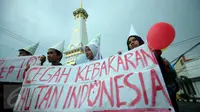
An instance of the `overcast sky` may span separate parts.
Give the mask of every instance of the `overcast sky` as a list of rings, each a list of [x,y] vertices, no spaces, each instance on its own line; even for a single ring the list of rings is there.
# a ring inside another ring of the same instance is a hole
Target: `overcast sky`
[[[88,12],[89,16],[87,20],[87,25],[88,39],[91,40],[99,31],[102,35],[101,46],[101,51],[104,58],[115,54],[120,48],[123,52],[127,51],[126,41],[129,33],[130,26],[132,23],[138,33],[138,34],[142,36],[144,40],[146,40],[146,36],[149,29],[155,23],[162,21],[167,22],[173,25],[176,31],[176,37],[173,43],[174,43],[196,36],[200,36],[200,0],[83,0],[83,7]],[[21,37],[25,38],[33,42],[40,42],[40,46],[35,54],[46,54],[48,48],[62,40],[66,41],[65,47],[67,47],[71,39],[74,23],[73,11],[80,6],[80,0],[0,0],[0,57],[15,56],[18,54],[17,50],[31,44],[31,42],[22,39]],[[200,38],[192,41],[170,47],[164,52],[164,56],[170,60],[172,60],[198,42]],[[13,36],[11,33],[17,34],[22,37]]]

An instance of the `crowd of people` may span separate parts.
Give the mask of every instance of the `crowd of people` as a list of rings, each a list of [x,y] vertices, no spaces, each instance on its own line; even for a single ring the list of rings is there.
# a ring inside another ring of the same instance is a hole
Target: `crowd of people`
[[[179,108],[177,103],[176,100],[176,93],[178,92],[179,88],[177,83],[176,80],[177,75],[176,72],[168,61],[164,58],[162,58],[162,51],[160,50],[152,50],[156,58],[162,73],[166,86],[169,95],[173,106],[176,112],[179,112]],[[100,45],[101,35],[99,34],[87,45],[84,48],[84,54],[78,55],[73,66],[91,61],[97,60],[101,60],[103,58],[100,51]],[[49,62],[50,62],[52,66],[61,66],[63,65],[59,62],[61,61],[64,48],[64,41],[62,41],[60,42],[54,46],[49,48],[47,54],[47,58]],[[127,49],[130,50],[134,49],[144,44],[146,44],[145,43],[140,36],[136,33],[136,32],[132,25],[130,31],[128,38],[127,36]],[[35,52],[39,44],[39,43],[36,44],[19,50],[19,56],[29,56],[34,55]],[[40,57],[41,65],[41,67],[46,60],[46,55],[45,57],[44,55]],[[121,53],[123,52],[118,52],[119,55],[123,54]],[[27,66],[27,70],[29,67],[30,66]]]

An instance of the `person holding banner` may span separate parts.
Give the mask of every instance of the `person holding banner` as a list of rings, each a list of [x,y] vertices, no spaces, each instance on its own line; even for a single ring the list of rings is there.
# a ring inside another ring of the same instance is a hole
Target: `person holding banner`
[[[93,61],[102,59],[102,56],[100,52],[100,39],[101,41],[100,37],[101,39],[101,34],[98,34],[97,37],[96,37],[85,47],[85,51],[86,57],[90,60],[88,61]]]
[[[164,80],[170,97],[171,103],[172,101],[172,106],[173,106],[176,112],[179,112],[179,108],[176,100],[176,94],[178,91],[178,85],[175,79],[176,79],[177,75],[175,70],[171,67],[171,65],[167,60],[162,58],[161,56],[162,52],[161,50],[153,50],[153,52],[156,58],[160,68],[163,75]],[[127,40],[127,44],[128,50],[131,50],[144,44],[144,42],[140,36],[138,35],[132,25],[131,27],[128,39]]]
[[[35,54],[35,52],[37,49],[39,45],[39,41],[38,43],[31,45],[21,49],[19,49],[19,54],[18,55],[19,57],[24,56],[31,56]],[[39,64],[42,65],[43,65],[46,60],[46,58],[43,54],[40,58],[41,63]],[[30,67],[29,63],[26,67],[25,71],[27,71]]]
[[[153,50],[153,52],[158,62],[160,68],[163,75],[164,80],[169,94],[172,104],[176,112],[179,112],[179,108],[176,100],[176,94],[179,90],[179,87],[176,81],[177,75],[176,71],[172,68],[171,64],[164,58],[164,60],[161,56],[162,52],[161,50]]]
[[[64,45],[65,41],[64,40],[60,42],[53,46],[49,48],[47,54],[48,56],[47,57],[49,62],[52,63],[52,66],[61,66],[62,64],[60,62],[62,58],[62,54],[64,49]]]
[[[2,109],[6,109],[4,110],[13,112],[12,107],[8,107],[7,105],[7,107],[4,105],[8,103],[5,101],[9,100],[8,96],[6,94],[10,95],[12,94],[7,91],[8,90],[16,91],[16,96],[20,92],[15,90],[19,90],[20,87],[21,89],[22,83],[23,82],[9,82],[9,81],[5,79],[5,82],[0,82],[0,92],[1,90],[0,94],[1,98],[0,96],[1,103],[0,101],[0,108]],[[19,52],[18,57],[24,57],[28,57],[26,58],[33,56],[39,45],[39,41],[38,43],[28,46],[18,50]],[[40,59],[40,63],[37,64],[43,65],[44,61],[45,63],[46,58],[45,56],[41,56]],[[31,65],[27,64],[25,70],[26,71],[31,67],[29,66]],[[9,62],[3,62],[6,60],[2,61],[2,65],[7,66],[4,65],[5,63],[9,65]],[[23,67],[23,62],[22,65],[15,66],[13,64],[12,67]],[[16,102],[15,101],[14,97],[13,96],[12,103]],[[7,72],[11,72],[12,71],[8,71],[10,70],[10,67]],[[19,70],[20,72],[22,68],[18,68]],[[14,73],[14,69],[12,69],[13,75]],[[14,60],[12,60],[13,62],[11,63],[14,63]],[[12,88],[7,88],[5,87],[10,87]],[[19,58],[20,61],[21,58]],[[7,77],[8,79],[10,78],[8,77]],[[25,59],[27,59],[25,58],[23,58]],[[4,72],[6,72],[5,70]],[[3,79],[2,77],[1,79]]]

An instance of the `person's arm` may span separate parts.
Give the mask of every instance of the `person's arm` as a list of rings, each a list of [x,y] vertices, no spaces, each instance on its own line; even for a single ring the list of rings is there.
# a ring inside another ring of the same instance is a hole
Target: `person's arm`
[[[151,51],[153,52],[155,56],[159,66],[164,79],[166,79],[164,78],[168,76],[166,76],[167,74],[167,73],[165,69],[165,65],[164,64],[162,56],[161,58],[162,51],[160,50],[155,50]]]
[[[42,67],[43,65],[46,60],[46,56],[44,55],[43,54],[40,58],[41,64]]]
[[[177,76],[177,74],[175,70],[167,59],[164,58],[163,60],[165,65],[166,71],[169,72],[171,72],[169,73],[173,76],[174,80]]]
[[[27,64],[25,70],[26,71],[28,71],[29,67],[30,69],[30,64]]]
[[[163,68],[165,68],[162,57],[161,58],[162,51],[160,50],[154,50],[152,51],[155,56],[157,61],[163,75],[165,73],[165,69]]]
[[[43,64],[46,60],[46,58],[43,54],[40,58],[41,64],[42,67],[43,65]],[[26,66],[25,71],[28,71],[29,67],[30,69],[30,64],[29,64],[27,65]]]

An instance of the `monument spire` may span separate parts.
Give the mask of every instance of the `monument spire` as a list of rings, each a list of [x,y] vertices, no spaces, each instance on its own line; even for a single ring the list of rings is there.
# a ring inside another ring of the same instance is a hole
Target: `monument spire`
[[[73,12],[74,17],[75,21],[75,23],[72,34],[71,41],[66,51],[65,52],[67,60],[67,64],[74,64],[75,62],[76,57],[81,54],[84,53],[83,48],[84,46],[88,44],[87,30],[86,27],[86,21],[88,17],[88,14],[84,8],[82,8],[82,0],[80,2],[80,8],[79,8],[74,11]]]
[[[80,8],[82,8],[82,0],[80,0]]]

